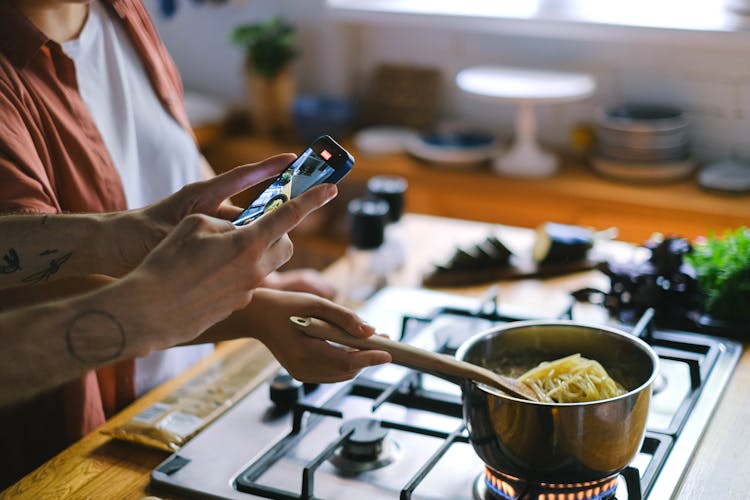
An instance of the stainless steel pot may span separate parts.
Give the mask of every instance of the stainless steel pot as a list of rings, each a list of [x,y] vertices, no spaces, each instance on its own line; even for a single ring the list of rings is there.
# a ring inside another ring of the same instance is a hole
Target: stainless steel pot
[[[526,368],[576,353],[600,362],[613,378],[629,389],[626,394],[612,399],[582,403],[552,404],[521,400],[468,381],[463,382],[463,410],[473,447],[481,459],[493,470],[531,481],[567,483],[589,481],[605,478],[626,467],[638,452],[644,438],[652,385],[658,373],[658,357],[651,347],[634,335],[612,328],[585,325],[571,321],[547,321],[516,322],[481,333],[466,341],[456,353],[456,358],[510,375],[521,373],[507,373],[508,365],[522,365]]]

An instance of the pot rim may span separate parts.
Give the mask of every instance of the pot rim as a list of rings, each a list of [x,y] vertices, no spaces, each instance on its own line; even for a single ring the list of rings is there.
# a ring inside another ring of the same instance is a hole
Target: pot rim
[[[537,401],[532,401],[512,396],[478,382],[472,382],[479,389],[494,396],[534,405],[560,407],[578,407],[598,405],[627,398],[634,394],[639,393],[652,385],[659,373],[660,365],[659,357],[651,346],[641,339],[621,329],[609,326],[570,320],[559,319],[561,320],[538,320],[516,321],[502,325],[492,327],[476,334],[464,341],[459,347],[455,354],[456,359],[462,360],[470,347],[491,334],[501,334],[508,331],[532,327],[546,326],[553,327],[563,326],[597,330],[605,332],[620,337],[627,342],[631,342],[647,354],[652,361],[653,369],[648,379],[641,385],[621,395],[611,398],[592,401],[567,403],[553,403]]]

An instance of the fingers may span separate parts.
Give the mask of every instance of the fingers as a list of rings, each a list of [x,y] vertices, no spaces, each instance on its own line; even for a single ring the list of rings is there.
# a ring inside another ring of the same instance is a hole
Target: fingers
[[[325,341],[316,339],[310,339],[312,354],[316,359],[325,360],[326,372],[317,374],[315,379],[319,382],[336,382],[350,379],[357,375],[361,370],[370,366],[391,362],[391,355],[385,351],[345,349],[336,347]],[[306,314],[322,319],[338,326],[353,336],[360,337],[367,337],[375,333],[375,329],[363,320],[353,311],[345,307],[327,300],[317,298],[306,310]]]
[[[293,252],[293,244],[289,236],[285,234],[265,250],[265,254],[267,257],[269,267],[266,274],[270,274],[271,272],[275,271],[291,259]]]
[[[388,363],[392,362],[392,356],[387,351],[371,350],[366,351],[351,351],[348,353],[350,357],[351,363],[357,371],[367,367]]]
[[[375,333],[374,327],[364,321],[353,311],[343,306],[327,300],[319,300],[313,308],[310,315],[334,324],[348,332],[350,335],[361,338],[369,337]]]
[[[217,201],[222,201],[262,181],[278,175],[295,159],[296,155],[289,153],[277,155],[257,163],[239,166],[221,175],[215,177],[205,182],[202,188],[211,199]]]
[[[222,219],[231,221],[235,219],[242,213],[243,209],[233,204],[229,201],[224,201],[219,207],[217,212],[217,216]]]
[[[330,383],[348,380],[354,377],[364,368],[390,362],[392,359],[390,354],[384,351],[370,350],[366,351],[342,349],[334,346],[325,341],[314,339],[307,348],[309,356],[321,360],[321,365],[324,361],[326,368],[325,373],[307,374],[292,374],[298,379],[309,382]]]
[[[205,223],[205,219],[209,219],[209,217],[202,214],[191,214],[179,221],[172,232],[169,234],[167,239],[171,239],[175,238],[179,235],[185,235],[194,233],[200,231],[201,226]]]
[[[273,212],[262,217],[252,224],[240,227],[238,231],[238,237],[251,239],[256,238],[260,233],[271,244],[295,227],[310,213],[319,208],[336,196],[337,192],[336,186],[332,184],[323,184],[313,188],[289,201]]]
[[[180,241],[199,236],[202,234],[212,234],[225,233],[233,230],[234,227],[228,221],[201,214],[191,214],[178,223],[174,230],[164,241]]]

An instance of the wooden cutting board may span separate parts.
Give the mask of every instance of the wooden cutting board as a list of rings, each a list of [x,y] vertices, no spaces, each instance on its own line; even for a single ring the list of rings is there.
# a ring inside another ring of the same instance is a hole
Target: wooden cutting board
[[[506,266],[490,266],[474,269],[464,269],[456,270],[437,267],[422,277],[422,285],[429,287],[454,287],[476,285],[489,282],[498,281],[528,279],[544,279],[594,269],[600,262],[588,259],[573,262],[538,264],[530,260],[525,261],[514,256]]]

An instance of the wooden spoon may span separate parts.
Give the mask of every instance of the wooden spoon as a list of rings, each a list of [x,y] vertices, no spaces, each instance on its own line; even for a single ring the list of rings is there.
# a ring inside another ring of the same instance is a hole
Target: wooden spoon
[[[295,328],[310,336],[363,350],[380,350],[391,353],[393,363],[420,370],[426,370],[463,378],[482,383],[516,397],[532,401],[539,401],[532,389],[525,384],[513,378],[495,373],[485,368],[473,364],[458,360],[448,355],[436,353],[376,335],[365,338],[354,337],[338,327],[316,318],[307,318],[292,316],[289,320]]]

